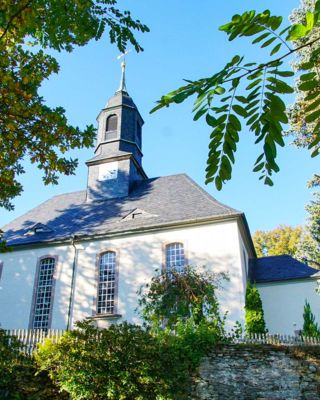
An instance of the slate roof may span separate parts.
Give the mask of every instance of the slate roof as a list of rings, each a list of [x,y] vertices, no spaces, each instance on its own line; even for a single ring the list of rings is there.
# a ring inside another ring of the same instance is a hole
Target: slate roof
[[[249,279],[253,282],[259,283],[268,282],[284,281],[288,280],[314,277],[318,275],[320,279],[320,271],[316,269],[312,268],[288,255],[282,255],[280,256],[273,256],[251,259],[249,263]]]
[[[201,220],[211,218],[244,215],[240,212],[220,203],[208,194],[189,177],[184,174],[148,179],[135,184],[128,197],[112,199],[96,202],[86,202],[86,191],[74,192],[56,196],[43,203],[2,228],[9,245],[21,245],[67,239],[74,235],[82,236],[117,233],[130,230],[156,227],[162,225]],[[32,229],[38,223],[48,226],[51,232],[34,233]],[[134,218],[126,218],[130,213],[134,214]],[[139,212],[134,213],[137,208]]]

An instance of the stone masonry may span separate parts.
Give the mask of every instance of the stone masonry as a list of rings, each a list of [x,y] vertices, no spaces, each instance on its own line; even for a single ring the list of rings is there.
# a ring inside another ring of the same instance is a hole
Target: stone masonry
[[[225,400],[229,399],[244,400],[320,400],[320,348],[316,346],[304,347],[261,345],[239,345],[227,345],[219,346],[204,359],[200,367],[198,376],[194,378],[194,382],[190,399],[195,400]]]

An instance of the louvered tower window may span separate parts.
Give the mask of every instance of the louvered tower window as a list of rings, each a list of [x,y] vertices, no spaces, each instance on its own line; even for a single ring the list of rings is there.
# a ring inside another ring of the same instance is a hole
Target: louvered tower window
[[[117,137],[117,131],[118,119],[117,115],[112,115],[107,118],[106,125],[105,140],[108,140],[113,139]]]
[[[48,257],[41,260],[39,266],[37,283],[34,308],[33,314],[32,329],[48,329],[50,324],[50,318],[52,305],[53,285],[53,278],[55,266],[55,258]]]
[[[99,269],[98,295],[97,308],[97,314],[115,314],[115,305],[116,283],[116,253],[113,251],[107,251],[100,256]]]

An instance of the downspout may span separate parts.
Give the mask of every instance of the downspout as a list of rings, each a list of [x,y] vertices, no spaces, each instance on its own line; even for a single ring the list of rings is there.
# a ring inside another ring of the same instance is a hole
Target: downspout
[[[71,317],[72,305],[74,293],[75,269],[76,270],[77,250],[75,243],[74,244],[76,237],[75,234],[72,238],[71,244],[74,248],[74,256],[72,269],[71,284],[70,294],[68,311],[67,326],[67,331],[70,330],[71,321]]]

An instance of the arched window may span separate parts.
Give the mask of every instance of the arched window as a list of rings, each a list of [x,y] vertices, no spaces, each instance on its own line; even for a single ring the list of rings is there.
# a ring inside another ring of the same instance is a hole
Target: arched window
[[[116,253],[113,251],[108,251],[100,255],[99,266],[99,276],[98,289],[97,310],[97,314],[115,314],[116,287]]]
[[[117,115],[113,114],[115,115],[111,115],[107,118],[106,125],[105,140],[108,140],[113,139],[117,137],[117,123],[118,119]]]
[[[184,245],[181,243],[171,243],[167,245],[166,246],[165,250],[166,262],[166,272],[169,273],[174,270],[174,271],[178,272],[182,272],[184,271],[185,263],[185,258]]]
[[[38,269],[37,273],[34,303],[33,311],[32,326],[33,329],[49,329],[51,322],[51,316],[53,297],[54,271],[55,269],[56,259],[53,257],[47,257],[41,259],[38,265]]]

